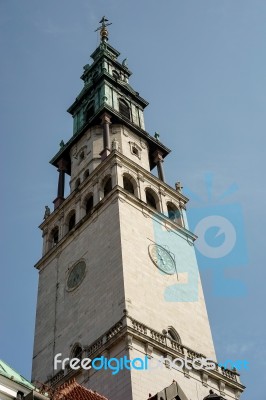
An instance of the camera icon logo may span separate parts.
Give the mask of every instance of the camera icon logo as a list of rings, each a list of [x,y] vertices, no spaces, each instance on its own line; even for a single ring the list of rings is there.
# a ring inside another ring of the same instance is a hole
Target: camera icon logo
[[[236,267],[245,265],[247,261],[246,246],[244,234],[243,214],[239,204],[229,204],[225,205],[210,206],[199,208],[189,208],[187,214],[190,230],[198,237],[195,242],[195,246],[198,263],[200,268],[210,267],[215,268]]]
[[[197,248],[202,254],[210,258],[215,258],[213,259],[221,258],[227,256],[231,252],[235,245],[236,241],[236,231],[232,223],[226,218],[219,215],[211,215],[213,216],[208,216],[202,219],[197,225],[194,232],[198,237]],[[205,236],[211,229],[217,231],[213,232],[212,238],[214,243],[208,243]],[[219,240],[222,236],[223,240]],[[215,243],[218,241],[218,245]]]
[[[224,203],[224,200],[236,191],[236,185],[231,185],[227,191],[221,195],[214,201],[212,198],[213,175],[208,173],[205,177],[206,188],[208,195],[208,202],[201,201],[200,197],[188,189],[185,194],[191,199],[201,204],[196,207],[190,206],[187,211],[187,215],[189,230],[199,238],[193,243],[177,237],[174,233],[163,230],[160,224],[154,222],[154,235],[156,242],[160,244],[171,251],[176,262],[176,273],[187,274],[187,283],[178,282],[165,288],[164,295],[165,301],[178,302],[193,302],[198,301],[198,269],[212,269],[212,293],[214,296],[227,297],[240,297],[246,295],[247,291],[246,286],[239,275],[240,269],[246,266],[248,262],[247,249],[244,232],[244,222],[242,209],[240,204],[236,203]],[[234,275],[238,272],[238,277],[234,279],[230,278],[230,271],[235,268]]]
[[[240,203],[225,203],[224,200],[228,200],[229,196],[236,192],[237,186],[233,184],[223,193],[214,199],[213,192],[213,175],[209,173],[205,175],[205,183],[208,196],[208,200],[204,203],[199,196],[187,189],[186,193],[197,206],[188,207],[187,216],[190,230],[199,238],[195,242],[195,248],[199,269],[212,268],[212,280],[213,284],[212,291],[215,296],[228,297],[237,297],[246,295],[246,286],[240,277],[237,279],[230,279],[230,270],[234,269],[239,274],[241,268],[245,267],[248,263],[247,247],[245,239],[245,234],[244,221],[242,209]]]

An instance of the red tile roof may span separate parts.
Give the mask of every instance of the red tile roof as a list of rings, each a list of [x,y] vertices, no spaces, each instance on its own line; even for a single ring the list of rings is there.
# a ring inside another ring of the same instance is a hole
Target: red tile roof
[[[72,379],[64,384],[57,388],[52,400],[108,400],[107,398],[99,394],[95,391],[93,391],[82,386],[78,384],[75,380],[76,379]]]

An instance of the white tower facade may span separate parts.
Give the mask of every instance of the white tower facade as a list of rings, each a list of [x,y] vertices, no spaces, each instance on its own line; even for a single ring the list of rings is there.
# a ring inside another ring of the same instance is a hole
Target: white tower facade
[[[111,400],[146,400],[150,394],[158,392],[175,380],[182,391],[181,400],[204,399],[211,389],[225,399],[238,399],[243,389],[236,371],[220,369],[217,362],[193,245],[195,237],[189,230],[185,213],[187,198],[182,194],[179,186],[172,188],[165,181],[162,162],[170,150],[159,141],[158,135],[151,137],[145,129],[143,112],[148,103],[128,83],[131,73],[125,63],[118,62],[119,53],[107,41],[106,19],[102,19],[101,44],[92,54],[93,64],[84,66],[84,87],[68,111],[74,116],[74,134],[66,144],[62,143],[60,150],[50,162],[59,170],[58,194],[51,214],[48,209],[41,227],[43,234],[43,254],[36,267],[39,271],[39,283],[32,374],[33,381],[46,382],[51,385],[58,385],[75,375],[78,382],[102,394]],[[87,357],[92,359],[100,357],[112,358],[145,359],[152,365],[163,359],[162,367],[147,370],[123,369],[114,375],[112,371],[103,369],[75,370],[68,367],[54,370],[54,357],[60,353],[62,358]],[[178,358],[182,360],[209,359],[214,360],[214,369],[181,367],[172,361]],[[70,176],[70,196],[64,197],[65,173]],[[158,178],[150,172],[155,166],[158,171]]]

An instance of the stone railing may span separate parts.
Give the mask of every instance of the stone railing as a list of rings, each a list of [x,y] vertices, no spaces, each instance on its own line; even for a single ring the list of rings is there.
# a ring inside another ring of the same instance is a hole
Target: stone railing
[[[191,349],[185,346],[178,342],[171,339],[165,335],[150,328],[140,322],[133,319],[129,317],[130,324],[133,329],[137,332],[149,338],[158,343],[158,345],[164,346],[176,352],[180,353],[184,356],[191,360],[197,359],[207,359],[206,356]],[[238,373],[234,371],[220,367],[215,361],[211,361],[216,365],[214,371],[220,373],[224,376],[236,382],[238,381],[237,379]]]
[[[119,332],[122,330],[123,326],[123,322],[121,321],[119,322],[107,332],[105,336],[106,336],[106,341],[108,341],[113,337]]]
[[[205,359],[207,357],[189,348],[161,333],[130,317],[125,313],[124,317],[119,321],[97,340],[89,346],[84,348],[84,356],[90,358],[94,354],[100,353],[105,349],[105,345],[111,340],[121,334],[132,331],[137,335],[142,336],[145,342],[150,342],[150,340],[159,347],[165,352],[169,351],[181,355],[181,357],[186,357],[191,360],[198,358],[201,359]],[[236,371],[229,370],[219,366],[214,360],[215,368],[213,372],[222,374],[225,377],[236,382],[238,382],[237,378],[238,374]],[[61,370],[48,381],[51,386],[54,386],[70,372],[67,366],[65,371]]]
[[[100,339],[87,348],[86,347],[85,353],[86,351],[86,356],[88,356],[88,357],[102,347],[103,343],[103,338],[100,338]]]
[[[146,335],[147,333],[147,329],[148,329],[144,324],[137,322],[139,321],[133,320],[132,319],[132,323],[133,329],[134,329],[139,332]]]

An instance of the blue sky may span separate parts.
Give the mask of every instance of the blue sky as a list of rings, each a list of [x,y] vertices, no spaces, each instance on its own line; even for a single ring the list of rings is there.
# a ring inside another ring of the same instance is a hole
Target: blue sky
[[[2,236],[1,267],[0,356],[28,378],[30,374],[37,286],[37,273],[33,266],[41,256],[42,237],[38,227],[42,220],[45,204],[51,205],[56,195],[57,172],[48,162],[59,148],[59,141],[70,138],[72,131],[72,117],[65,112],[83,86],[79,79],[84,65],[90,62],[89,56],[99,43],[99,37],[94,32],[102,15],[106,15],[113,23],[110,29],[110,43],[121,52],[121,59],[128,57],[128,66],[133,72],[130,83],[150,104],[145,114],[147,132],[160,132],[160,139],[173,150],[164,163],[167,180],[171,185],[178,180],[203,199],[201,203],[192,199],[190,207],[198,208],[236,204],[241,208],[245,248],[248,255],[247,265],[237,265],[225,271],[227,278],[243,282],[248,290],[244,296],[218,296],[214,288],[213,268],[202,268],[202,275],[207,305],[218,359],[247,359],[250,364],[249,370],[242,373],[242,382],[248,387],[242,399],[263,398],[261,382],[266,365],[265,335],[264,262],[265,179],[264,172],[266,121],[266,58],[265,54],[266,32],[266,0],[194,0],[140,1],[38,0],[0,0],[0,99],[2,198],[1,206]],[[209,203],[204,178],[207,173],[213,173],[213,197]],[[234,182],[239,189],[223,202],[216,199]]]

